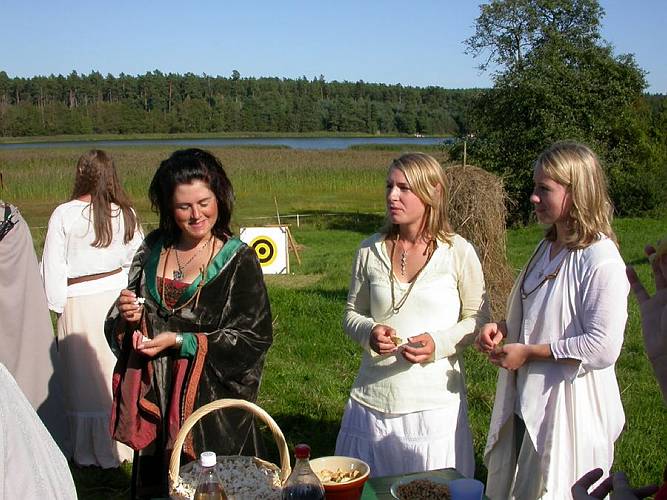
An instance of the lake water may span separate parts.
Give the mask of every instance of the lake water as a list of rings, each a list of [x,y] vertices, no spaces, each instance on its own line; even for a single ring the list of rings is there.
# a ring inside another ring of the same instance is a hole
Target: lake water
[[[28,143],[16,144],[0,144],[0,150],[25,149],[82,148],[82,149],[141,146],[159,146],[196,147],[204,148],[238,146],[286,146],[293,149],[312,150],[344,150],[353,145],[368,144],[404,145],[416,148],[422,145],[434,145],[453,142],[453,138],[420,137],[323,137],[321,138],[221,138],[199,139],[167,139],[145,140],[114,140]]]

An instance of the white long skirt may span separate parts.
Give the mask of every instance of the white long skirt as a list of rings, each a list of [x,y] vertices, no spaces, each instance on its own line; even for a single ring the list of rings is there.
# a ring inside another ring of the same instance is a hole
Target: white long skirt
[[[64,311],[58,321],[59,354],[61,358],[67,417],[71,436],[74,462],[81,466],[95,465],[104,468],[118,467],[123,460],[132,461],[134,450],[111,439],[109,424],[112,401],[112,377],[116,359],[109,347],[105,338],[103,325],[107,312],[118,297],[119,291],[110,291],[97,294],[68,298]]]
[[[420,472],[451,467],[466,477],[474,477],[474,456],[471,433],[467,417],[467,408],[465,403],[448,407],[405,414],[387,414],[369,408],[349,398],[347,402],[336,444],[336,455],[356,457],[369,463],[371,477],[378,477]]]

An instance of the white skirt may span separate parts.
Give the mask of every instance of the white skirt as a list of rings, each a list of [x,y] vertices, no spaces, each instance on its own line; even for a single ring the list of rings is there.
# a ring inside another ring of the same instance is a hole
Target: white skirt
[[[467,417],[467,406],[465,402],[448,407],[403,414],[388,414],[371,409],[350,398],[347,402],[336,444],[336,455],[356,457],[369,463],[371,477],[378,477],[412,473],[451,467],[466,477],[474,477],[474,456],[471,433]]]
[[[112,377],[116,359],[107,343],[104,334],[104,322],[107,312],[119,295],[119,291],[109,291],[96,294],[68,298],[63,312],[58,321],[59,356],[62,364],[66,411],[72,441],[73,459],[76,464],[84,466],[95,465],[104,468],[118,467],[123,460],[132,461],[134,450],[111,439],[109,424],[112,401]]]

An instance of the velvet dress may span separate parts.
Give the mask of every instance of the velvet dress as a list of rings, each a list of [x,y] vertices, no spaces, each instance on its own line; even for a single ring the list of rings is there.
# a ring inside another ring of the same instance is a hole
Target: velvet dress
[[[167,467],[176,434],[185,419],[197,408],[221,398],[234,398],[256,402],[266,353],[272,342],[272,323],[269,301],[261,269],[254,251],[236,238],[229,239],[209,263],[208,267],[194,282],[170,297],[166,281],[158,277],[158,263],[165,244],[158,230],[147,236],[136,254],[130,270],[128,288],[145,299],[142,326],[145,335],[151,338],[165,331],[184,333],[185,340],[181,349],[167,349],[151,359],[136,353],[131,346],[132,328],[128,328],[115,306],[109,313],[105,327],[108,343],[119,359],[114,376],[114,405],[111,424],[114,437],[137,450],[133,464],[133,489],[136,496],[167,496]],[[241,410],[224,410],[209,414],[195,425],[183,448],[182,464],[194,459],[203,451],[213,451],[220,455],[264,455],[260,437],[251,415]],[[132,393],[139,386],[139,394]]]

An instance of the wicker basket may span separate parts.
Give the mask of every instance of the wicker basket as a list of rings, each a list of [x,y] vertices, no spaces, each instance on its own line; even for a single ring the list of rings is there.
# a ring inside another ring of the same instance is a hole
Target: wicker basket
[[[272,483],[274,487],[273,496],[280,498],[280,487],[290,474],[289,451],[283,433],[270,415],[258,406],[245,400],[233,399],[220,399],[203,406],[191,414],[183,424],[176,438],[169,465],[169,485],[171,498],[179,500],[191,500],[194,492],[195,482],[182,478],[192,476],[199,466],[197,460],[181,467],[180,462],[182,447],[188,434],[197,421],[212,411],[227,408],[237,408],[244,409],[260,419],[268,426],[272,433],[279,450],[281,464],[280,468],[273,464],[255,457],[233,456],[218,456],[218,469],[235,469],[237,478],[239,475],[249,478],[261,476],[266,478],[267,484]],[[223,477],[228,498],[253,498],[253,494],[248,494],[248,485],[241,485],[232,480],[232,484],[227,483]],[[271,498],[266,492],[256,496],[256,498]],[[236,488],[246,488],[244,493],[235,494]]]

